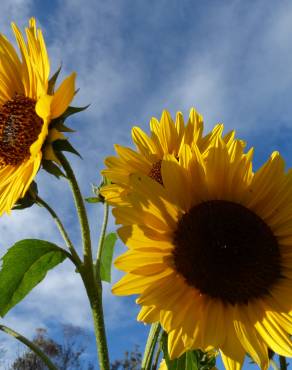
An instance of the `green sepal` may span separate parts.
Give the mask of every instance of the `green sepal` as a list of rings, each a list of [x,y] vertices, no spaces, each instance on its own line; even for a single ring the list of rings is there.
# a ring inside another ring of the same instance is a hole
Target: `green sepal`
[[[53,175],[57,178],[64,177],[66,178],[66,176],[60,168],[60,167],[56,165],[53,161],[49,160],[42,160],[42,166],[44,170]]]
[[[20,210],[28,208],[32,206],[36,203],[37,193],[38,195],[38,190],[36,182],[33,181],[30,186],[24,197],[19,199],[13,207],[12,209],[15,210]]]
[[[60,132],[70,132],[72,133],[76,131],[72,129],[71,128],[64,124],[65,120],[70,116],[83,111],[87,109],[89,106],[88,104],[87,106],[81,107],[73,107],[71,106],[67,107],[66,111],[60,116],[56,118],[51,121],[50,126],[51,128],[55,128]]]
[[[97,201],[95,203],[99,202],[103,203],[105,202],[105,198],[103,196],[100,191],[102,188],[103,187],[110,184],[112,182],[105,177],[104,176],[100,184],[101,185],[98,185],[92,184],[92,190],[95,195],[96,195]]]
[[[2,267],[0,271],[0,314],[3,318],[8,311],[23,299],[37,284],[43,280],[49,270],[64,261],[67,256],[65,252],[55,244],[46,241],[35,239],[27,239],[25,240],[19,241],[10,248],[2,258]]]
[[[53,120],[52,127],[56,128],[59,132],[68,132],[72,133],[76,132],[76,131],[70,128],[65,125],[63,120],[58,119],[54,119],[56,120]]]
[[[96,197],[98,200],[98,202],[103,203],[105,202],[105,198],[103,196],[100,192],[101,187],[102,189],[103,183],[102,181],[101,185],[97,186],[92,184],[92,188],[93,192],[96,196]]]
[[[78,107],[68,106],[67,110],[58,118],[64,121],[70,116],[83,111],[87,109],[90,105],[89,103],[89,105],[82,107]]]
[[[61,64],[57,71],[54,74],[49,80],[48,83],[48,89],[47,93],[50,95],[53,95],[55,87],[56,82],[62,67],[62,64]]]
[[[100,198],[96,197],[89,197],[85,198],[85,201],[89,203],[97,203],[101,202]]]
[[[54,151],[59,152],[64,151],[72,153],[78,156],[82,159],[81,155],[77,152],[77,151],[70,143],[67,139],[61,139],[54,141],[52,144]]]
[[[185,353],[185,369],[200,369],[200,362],[198,356],[196,355],[196,351],[189,351]]]
[[[192,351],[193,356],[195,356],[197,362],[200,370],[209,370],[216,366],[216,356],[212,351],[208,352],[206,352],[199,350],[195,350],[197,351]]]
[[[100,274],[101,280],[110,283],[111,281],[111,271],[113,255],[114,247],[117,240],[117,236],[116,233],[110,233],[106,235],[102,248],[102,251],[100,263]]]
[[[216,357],[213,353],[209,352],[204,352],[200,350],[196,350],[188,351],[178,358],[173,360],[170,360],[168,352],[168,347],[167,345],[168,337],[167,333],[163,332],[161,339],[161,345],[163,353],[163,356],[165,360],[168,370],[211,370],[216,364]]]

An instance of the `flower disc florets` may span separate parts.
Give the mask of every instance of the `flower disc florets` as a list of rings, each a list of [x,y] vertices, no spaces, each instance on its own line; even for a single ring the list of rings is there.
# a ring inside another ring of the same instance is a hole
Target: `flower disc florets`
[[[220,299],[223,303],[238,304],[246,304],[252,300],[269,294],[270,290],[281,279],[280,253],[277,240],[268,226],[261,218],[247,208],[235,203],[221,200],[214,200],[201,203],[195,206],[181,218],[174,236],[174,259],[177,271],[184,276],[188,284],[198,289],[202,293],[214,298]]]
[[[22,163],[30,154],[29,150],[32,143],[36,141],[41,130],[43,123],[42,119],[36,114],[35,108],[36,102],[32,99],[22,95],[16,94],[14,98],[4,103],[2,107],[0,107],[0,166],[11,165],[15,166]]]

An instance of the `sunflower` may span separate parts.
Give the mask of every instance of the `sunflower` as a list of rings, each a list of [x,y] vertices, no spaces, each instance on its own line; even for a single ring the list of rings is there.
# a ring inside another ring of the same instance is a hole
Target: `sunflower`
[[[161,169],[161,162],[165,154],[171,154],[177,158],[180,156],[181,150],[186,143],[191,147],[195,144],[203,153],[206,149],[209,142],[216,133],[223,131],[223,125],[219,124],[215,126],[212,132],[203,137],[203,117],[192,107],[187,123],[185,125],[183,116],[181,112],[177,112],[175,121],[173,121],[171,115],[164,109],[160,121],[155,118],[150,119],[150,127],[151,135],[149,136],[137,126],[132,129],[132,138],[137,150],[115,145],[117,156],[110,156],[105,159],[105,165],[108,167],[102,171],[102,175],[113,183],[103,187],[101,192],[109,204],[122,203],[121,194],[123,198],[130,188],[129,179],[131,174],[136,173],[141,173],[147,175],[162,184]],[[223,139],[228,146],[234,141],[234,130],[225,135]],[[240,142],[243,146],[245,142]]]
[[[49,83],[50,63],[41,30],[36,28],[36,21],[32,18],[26,31],[27,43],[16,25],[12,23],[12,28],[20,51],[21,59],[18,55],[16,50],[4,35],[0,34],[0,213],[9,212],[17,200],[25,195],[39,168],[43,156],[47,159],[55,159],[51,145],[54,140],[63,138],[62,134],[55,128],[49,128],[50,122],[64,113],[73,98],[75,90],[75,73],[64,80],[56,92],[52,91]]]
[[[121,224],[118,234],[129,250],[115,260],[115,266],[127,273],[113,288],[113,293],[120,295],[138,294],[137,303],[142,307],[137,319],[146,323],[159,322],[168,334],[168,351],[171,359],[177,358],[187,351],[195,349],[208,350],[212,348],[220,350],[226,369],[241,369],[246,353],[264,370],[269,365],[268,348],[283,356],[292,356],[292,344],[289,336],[292,332],[292,170],[286,172],[284,162],[278,152],[274,152],[263,166],[255,173],[252,168],[252,149],[246,153],[241,143],[235,140],[228,146],[222,137],[218,130],[203,153],[197,145],[183,144],[179,159],[173,154],[164,155],[161,165],[162,184],[143,174],[132,174],[129,181],[132,191],[127,196],[127,202],[116,206],[113,211],[117,224]]]

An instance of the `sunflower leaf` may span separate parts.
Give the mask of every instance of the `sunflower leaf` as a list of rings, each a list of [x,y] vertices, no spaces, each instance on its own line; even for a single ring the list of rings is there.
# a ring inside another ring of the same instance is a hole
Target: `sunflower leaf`
[[[46,241],[35,239],[26,239],[17,242],[12,246],[2,258],[2,267],[0,271],[0,314],[3,318],[8,311],[18,303],[40,282],[44,279],[48,271],[63,261],[67,257],[65,252],[60,248],[54,244]]]
[[[81,155],[75,149],[69,142],[69,141],[65,139],[63,140],[62,139],[54,141],[52,145],[53,145],[54,150],[58,152],[64,151],[72,153],[77,155],[82,159]]]
[[[49,160],[43,160],[42,163],[43,169],[49,173],[53,175],[59,179],[61,177],[66,177],[66,176],[62,171],[53,161]]]
[[[116,233],[109,233],[105,238],[102,248],[102,251],[100,263],[100,272],[101,280],[107,282],[111,283],[111,269],[113,256],[113,252],[115,244],[117,240],[117,236]]]

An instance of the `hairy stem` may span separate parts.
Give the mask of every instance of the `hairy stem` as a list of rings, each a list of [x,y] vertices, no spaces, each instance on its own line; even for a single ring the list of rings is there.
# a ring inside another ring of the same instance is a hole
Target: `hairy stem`
[[[82,195],[77,181],[74,173],[72,169],[70,164],[64,155],[60,152],[58,152],[58,158],[66,174],[73,194],[74,200],[80,223],[82,238],[83,246],[84,264],[88,266],[93,264],[91,248],[91,241],[89,224],[85,207]]]
[[[50,370],[58,370],[57,368],[43,351],[37,346],[32,342],[20,334],[4,325],[0,325],[0,330],[15,338],[19,341],[26,345],[27,347],[41,359],[48,368]]]
[[[54,210],[49,206],[47,202],[46,202],[40,197],[38,195],[36,200],[38,204],[43,207],[49,212],[56,224],[63,238],[66,243],[68,248],[70,251],[75,265],[76,265],[77,268],[82,262],[79,257],[75,249],[73,244],[70,239],[67,233],[65,228],[60,219]]]
[[[69,162],[63,154],[59,152],[58,157],[63,168],[64,169],[72,191],[79,219],[81,229],[84,261],[82,265],[79,269],[89,300],[91,308],[94,326],[100,369],[103,370],[110,370],[110,365],[106,336],[102,302],[102,293],[100,277],[96,276],[92,253],[90,231],[89,224],[86,210],[79,186],[74,173]]]
[[[100,361],[100,370],[110,370],[110,363],[107,344],[105,327],[103,310],[102,301],[102,295],[101,282],[96,280],[91,273],[89,275],[86,270],[81,274],[87,293],[90,302],[96,338],[98,353]]]
[[[149,333],[147,341],[145,348],[144,354],[141,367],[142,370],[150,370],[153,356],[161,328],[160,324],[158,323],[154,323],[156,324],[152,324]]]

